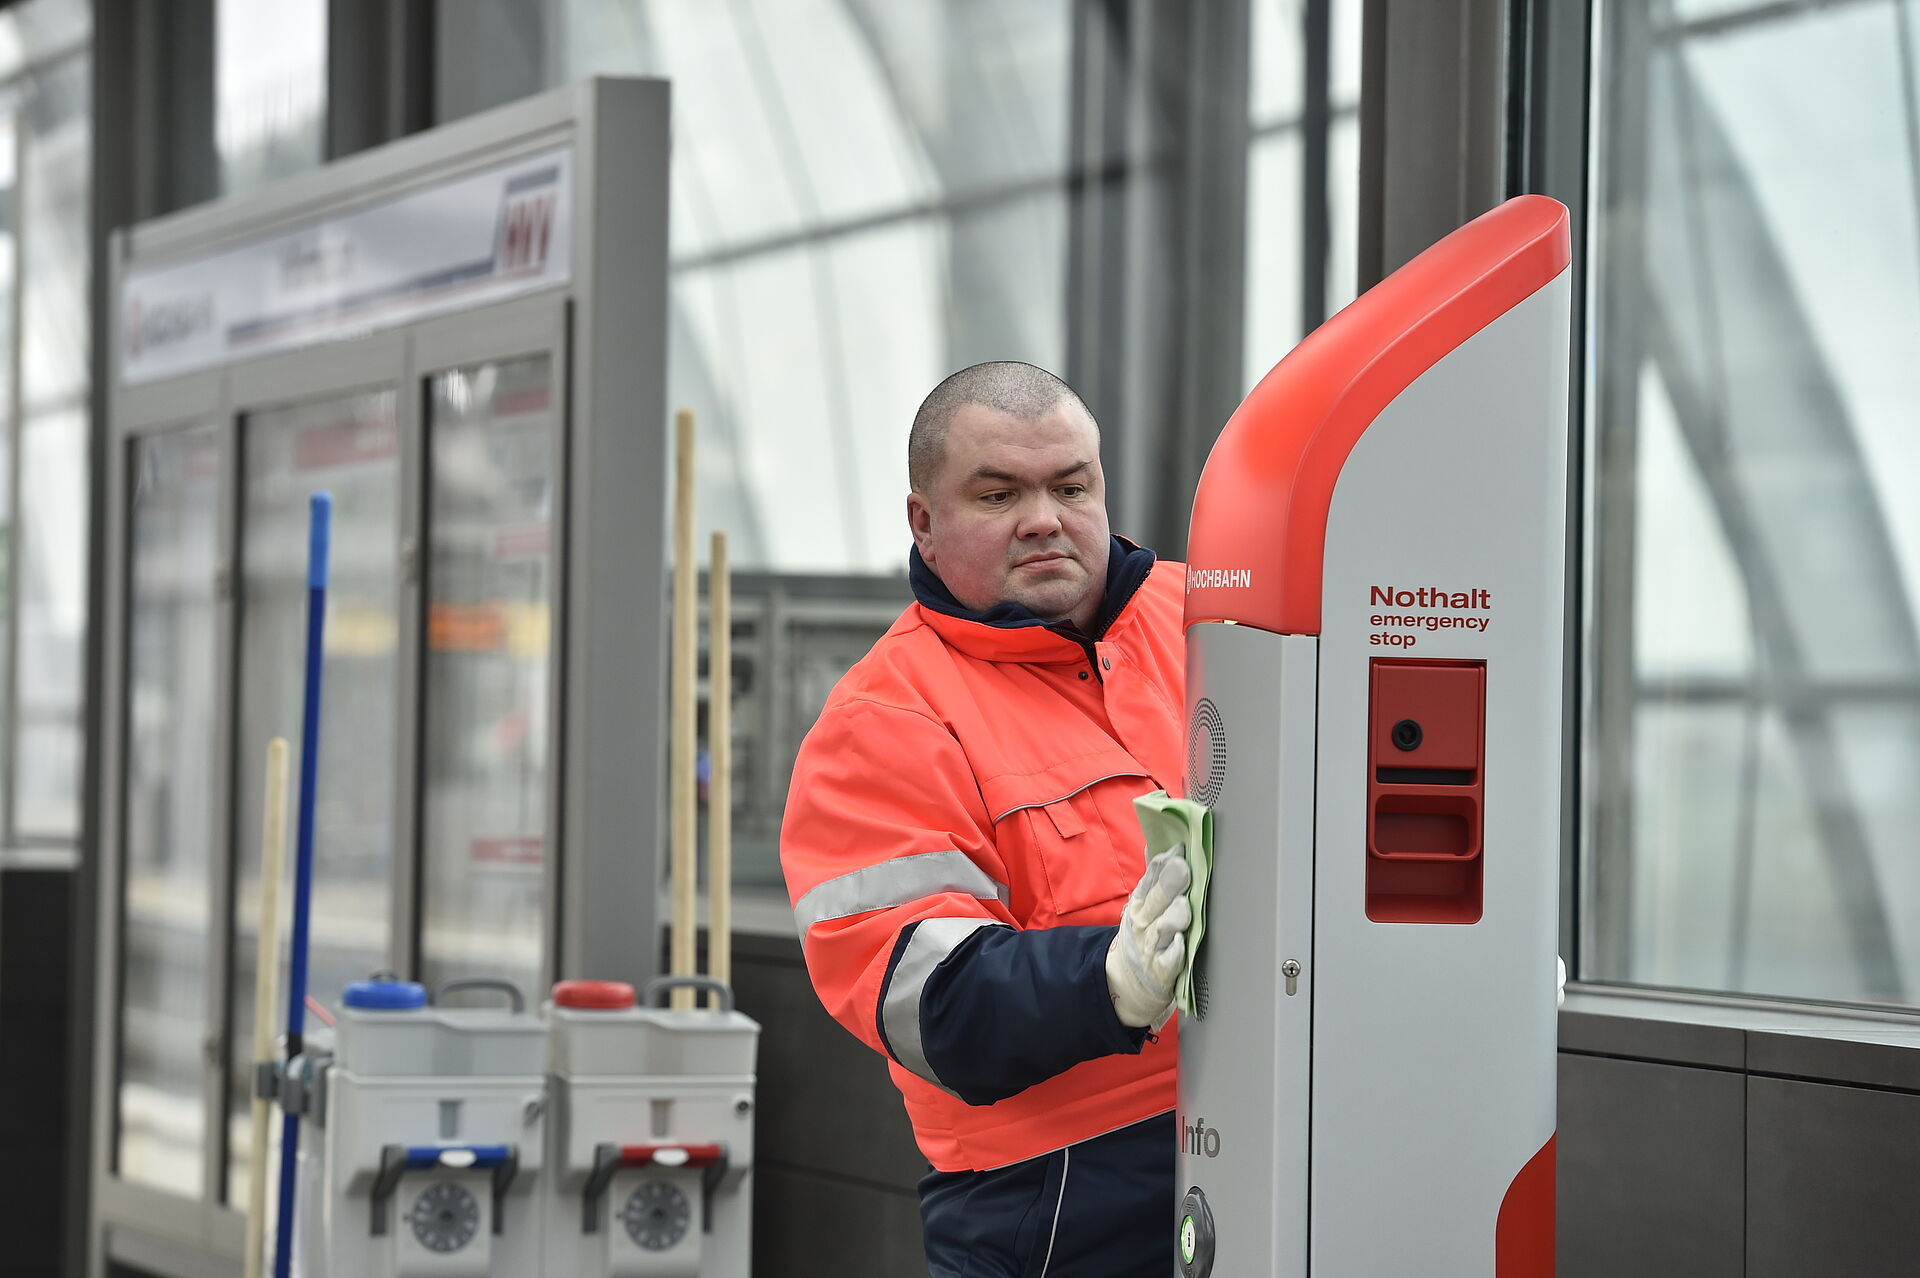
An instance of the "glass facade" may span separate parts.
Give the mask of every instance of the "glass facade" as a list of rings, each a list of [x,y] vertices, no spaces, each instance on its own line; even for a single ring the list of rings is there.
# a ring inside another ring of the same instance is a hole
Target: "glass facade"
[[[1907,1003],[1920,1002],[1920,860],[1911,835],[1920,820],[1920,577],[1920,434],[1912,425],[1920,391],[1920,33],[1908,4],[1864,2],[1812,8],[1730,3],[1604,5],[1598,67],[1599,188],[1590,274],[1597,367],[1592,432],[1594,738],[1581,975],[1595,979],[1811,999]]]
[[[737,567],[786,573],[895,574],[904,571],[904,429],[920,399],[947,371],[985,358],[1018,357],[1058,369],[1064,358],[1073,12],[1066,0],[896,4],[865,0],[787,0],[739,5],[656,3],[489,4],[490,20],[525,37],[511,48],[478,32],[480,66],[500,61],[503,73],[442,94],[442,113],[464,113],[546,85],[592,74],[666,75],[675,81],[670,400],[696,409],[700,426],[699,545],[712,527],[726,527]]]
[[[309,496],[324,489],[334,498],[315,817],[309,988],[316,999],[333,1004],[345,984],[389,965],[395,789],[399,606],[399,439],[396,392],[384,389],[252,413],[244,422],[237,741],[233,790],[237,836],[229,993],[228,1199],[245,1187],[259,891],[258,840],[263,818],[261,783],[265,743],[277,736],[288,739],[290,776],[300,776]],[[292,900],[293,859],[290,842],[282,901]],[[282,928],[283,955],[291,938]]]
[[[422,979],[435,986],[449,979],[481,976],[509,980],[528,992],[543,988],[549,826],[553,555],[560,401],[550,356],[542,356],[453,369],[431,379],[427,436],[430,469],[427,649],[424,702],[422,830]]]

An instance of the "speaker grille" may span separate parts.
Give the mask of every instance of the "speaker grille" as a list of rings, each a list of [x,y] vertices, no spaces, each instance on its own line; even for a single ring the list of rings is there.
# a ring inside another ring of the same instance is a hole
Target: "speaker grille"
[[[1210,807],[1217,803],[1226,778],[1226,739],[1222,717],[1215,704],[1209,698],[1201,698],[1196,705],[1190,720],[1187,764],[1189,797]]]

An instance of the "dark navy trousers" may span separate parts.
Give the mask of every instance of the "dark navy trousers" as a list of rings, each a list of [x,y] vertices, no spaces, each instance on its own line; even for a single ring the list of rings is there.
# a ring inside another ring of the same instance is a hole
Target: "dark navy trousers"
[[[1176,1140],[1171,1112],[1036,1158],[987,1172],[930,1173],[918,1184],[925,1246],[931,1278],[1168,1278],[1173,1272]]]

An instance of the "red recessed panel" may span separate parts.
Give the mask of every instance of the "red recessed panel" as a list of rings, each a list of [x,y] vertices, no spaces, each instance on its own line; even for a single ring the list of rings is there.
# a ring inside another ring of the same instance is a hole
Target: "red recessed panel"
[[[1371,662],[1368,735],[1366,916],[1387,923],[1472,924],[1481,918],[1483,897],[1482,821],[1484,789],[1485,662],[1377,659]]]

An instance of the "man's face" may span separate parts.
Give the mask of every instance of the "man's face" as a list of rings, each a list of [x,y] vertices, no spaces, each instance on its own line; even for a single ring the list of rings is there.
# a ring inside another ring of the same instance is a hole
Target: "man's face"
[[[1091,626],[1103,602],[1110,543],[1096,428],[1084,410],[1070,399],[1065,399],[1038,420],[1025,421],[975,403],[962,406],[950,421],[944,461],[926,492],[913,492],[908,499],[909,523],[919,552],[963,606],[981,611],[1001,602],[1019,603],[1048,622],[1069,619],[1083,630]]]

